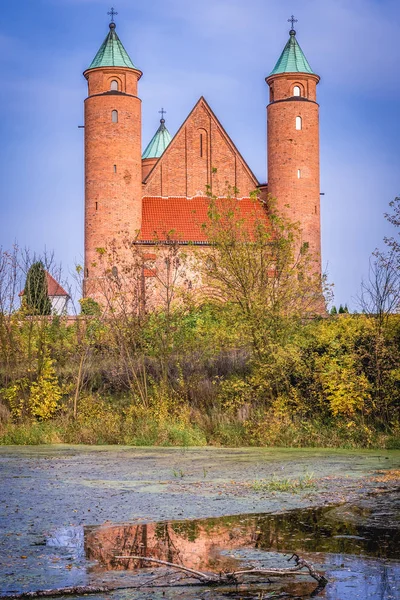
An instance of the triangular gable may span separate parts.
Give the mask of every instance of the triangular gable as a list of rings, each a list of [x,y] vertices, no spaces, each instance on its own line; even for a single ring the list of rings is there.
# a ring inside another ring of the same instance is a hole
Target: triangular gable
[[[167,148],[145,180],[143,194],[147,196],[170,197],[182,197],[191,198],[197,196],[203,196],[208,186],[212,193],[217,196],[227,196],[229,186],[231,195],[235,195],[232,189],[237,188],[237,197],[248,197],[253,190],[258,186],[258,181],[213,112],[205,99],[201,97]]]

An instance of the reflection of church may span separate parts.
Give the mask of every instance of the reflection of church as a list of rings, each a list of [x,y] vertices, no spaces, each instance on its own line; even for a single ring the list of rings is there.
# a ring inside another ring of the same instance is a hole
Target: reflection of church
[[[114,20],[110,24],[108,34],[95,57],[84,74],[88,84],[88,97],[85,102],[85,288],[87,296],[93,290],[100,275],[97,250],[123,235],[147,247],[172,235],[182,245],[208,245],[201,225],[207,220],[208,200],[205,196],[206,186],[214,196],[226,196],[227,184],[232,189],[245,219],[254,206],[250,198],[251,192],[258,188],[261,200],[270,195],[277,198],[278,209],[300,224],[303,231],[303,240],[308,242],[320,266],[320,187],[319,164],[319,107],[316,100],[316,87],[320,78],[312,70],[297,41],[293,17],[289,38],[277,63],[266,79],[270,94],[267,112],[268,132],[268,183],[259,182],[204,98],[200,99],[172,139],[163,118],[154,136],[142,154],[141,100],[138,95],[138,83],[143,74],[131,60],[116,32]]]

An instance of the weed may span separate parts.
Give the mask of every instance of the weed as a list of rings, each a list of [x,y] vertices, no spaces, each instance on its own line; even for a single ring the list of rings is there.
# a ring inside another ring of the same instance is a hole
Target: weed
[[[177,470],[177,469],[174,468],[172,471],[174,477],[177,478],[184,478],[185,476],[185,474],[182,469]]]
[[[317,488],[313,474],[314,473],[306,473],[297,479],[292,479],[286,478],[282,479],[278,479],[274,476],[269,480],[263,479],[254,481],[251,488],[255,491],[284,492],[291,493],[297,493],[304,490]]]

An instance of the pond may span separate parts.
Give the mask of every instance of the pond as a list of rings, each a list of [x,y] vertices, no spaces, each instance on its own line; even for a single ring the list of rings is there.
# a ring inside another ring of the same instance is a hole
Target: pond
[[[177,449],[58,447],[0,448],[0,594],[87,585],[125,588],[93,596],[98,600],[125,600],[169,598],[187,600],[231,598],[323,598],[333,600],[381,599],[400,600],[400,494],[398,489],[400,456],[398,451],[357,451],[257,449]],[[279,578],[239,587],[209,588],[178,581],[182,577],[175,571],[167,575],[164,567],[118,556],[151,556],[203,571],[216,572],[250,566],[288,568],[290,556],[296,552],[329,579],[328,585],[322,591],[308,575]],[[306,481],[311,472],[314,484],[300,489],[285,482]]]
[[[87,582],[91,585],[107,584],[112,586],[141,585],[140,590],[129,590],[129,598],[157,597],[158,594],[190,599],[201,598],[267,598],[290,597],[305,598],[318,597],[337,600],[378,598],[387,600],[400,598],[400,490],[377,496],[372,493],[357,506],[347,504],[331,507],[289,511],[283,514],[237,515],[220,518],[156,522],[139,524],[113,524],[57,529],[46,541],[48,547],[58,551],[60,558],[73,555],[86,570]],[[199,586],[187,587],[177,574],[163,566],[127,557],[132,556],[151,557],[200,571],[217,573],[237,570],[243,567],[286,568],[292,565],[287,561],[294,552],[313,563],[329,579],[326,588],[319,590],[316,582],[309,577],[271,578],[273,582],[241,585],[238,589],[203,589]],[[167,589],[171,578],[177,587]],[[124,597],[121,590],[112,593],[117,597]]]

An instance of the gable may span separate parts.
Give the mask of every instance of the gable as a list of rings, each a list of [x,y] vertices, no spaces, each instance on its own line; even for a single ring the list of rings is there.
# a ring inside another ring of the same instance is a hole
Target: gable
[[[257,180],[205,100],[201,98],[194,108],[161,157],[145,180],[144,185],[143,195],[149,197],[180,197],[191,198],[197,196],[203,196],[208,186],[212,194],[218,196],[226,196],[228,187],[237,188],[237,197],[248,197],[258,184]]]

